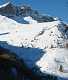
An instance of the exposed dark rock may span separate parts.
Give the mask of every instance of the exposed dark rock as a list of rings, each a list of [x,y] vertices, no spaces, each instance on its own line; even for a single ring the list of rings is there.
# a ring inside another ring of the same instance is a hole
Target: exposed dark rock
[[[39,69],[36,69],[36,66],[35,69],[32,69],[28,68],[24,61],[19,58],[16,54],[11,52],[8,50],[4,48],[0,47],[0,79],[3,80],[57,80],[57,76],[56,78],[55,76],[42,73],[41,73]]]
[[[40,14],[37,10],[33,10],[30,6],[26,5],[19,6],[13,5],[13,4],[9,2],[6,6],[0,8],[0,14],[3,15],[7,16],[8,17],[14,19],[11,17],[15,17],[14,16],[23,18],[24,17],[31,16],[32,18],[40,23],[43,22],[48,22],[55,21],[54,17],[53,17],[46,15],[42,16],[44,15],[40,15]]]
[[[34,74],[31,69],[28,68],[27,65],[24,63],[24,61],[18,58],[18,56],[15,54],[10,52],[9,50],[5,49],[4,48],[0,47],[0,76],[2,80],[22,80],[24,76],[25,79],[24,80],[26,80],[26,78],[29,78],[30,80],[40,80],[40,77]],[[17,71],[15,72],[16,74],[15,75],[13,75],[14,73],[12,74],[12,69],[15,69]],[[16,73],[17,72],[17,73]]]
[[[0,8],[0,14],[9,16],[14,15],[16,15],[16,7],[10,3],[9,3],[4,7]]]

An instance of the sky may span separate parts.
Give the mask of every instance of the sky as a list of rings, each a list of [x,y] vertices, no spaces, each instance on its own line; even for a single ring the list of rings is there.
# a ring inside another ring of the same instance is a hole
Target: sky
[[[6,1],[10,1],[15,4],[18,5],[26,4],[31,6],[33,9],[37,10],[42,14],[47,14],[53,16],[55,16],[61,18],[61,20],[66,21],[64,22],[68,22],[68,3],[67,5],[68,1],[68,0],[0,0],[0,4],[2,4],[6,2]]]

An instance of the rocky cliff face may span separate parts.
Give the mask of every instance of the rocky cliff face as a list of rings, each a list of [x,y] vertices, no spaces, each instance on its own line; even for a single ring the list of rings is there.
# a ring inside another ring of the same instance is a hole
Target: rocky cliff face
[[[1,6],[0,7],[0,14],[3,15],[4,15],[10,18],[15,19],[12,17],[17,16],[14,18],[20,17],[22,17],[17,19],[20,19],[24,17],[30,16],[31,17],[35,20],[41,23],[42,22],[48,22],[55,21],[54,17],[48,16],[49,15],[44,16],[40,14],[39,13],[37,10],[34,10],[29,6],[24,5],[20,6],[16,6],[12,4],[9,2]],[[23,20],[20,21],[23,23]]]
[[[12,4],[8,2],[8,3],[5,4],[0,7],[0,14],[8,16],[15,15],[16,15],[16,7],[12,5]]]

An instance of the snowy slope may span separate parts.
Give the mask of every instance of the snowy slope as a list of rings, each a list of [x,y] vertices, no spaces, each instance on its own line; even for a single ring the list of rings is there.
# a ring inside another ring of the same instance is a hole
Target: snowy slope
[[[68,30],[66,30],[64,25],[63,25],[61,21],[57,20],[59,21],[46,22],[33,24],[20,24],[15,21],[4,16],[1,16],[0,14],[0,44],[1,46],[10,50],[13,52],[15,52],[18,56],[19,54],[19,57],[24,59],[26,63],[30,68],[35,68],[33,67],[38,66],[40,68],[41,72],[55,75],[62,77],[68,77],[68,49],[65,49],[64,46],[64,41],[68,38],[67,35]],[[61,64],[63,68],[63,72],[59,71],[60,66]]]

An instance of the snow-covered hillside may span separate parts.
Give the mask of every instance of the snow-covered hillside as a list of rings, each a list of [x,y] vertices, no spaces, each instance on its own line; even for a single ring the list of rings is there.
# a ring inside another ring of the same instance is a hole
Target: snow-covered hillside
[[[65,41],[67,41],[68,39],[68,30],[67,25],[64,24],[60,21],[59,20],[50,22],[37,23],[31,24],[22,24],[18,23],[15,21],[9,18],[8,18],[5,16],[0,15],[0,45],[5,48],[9,49],[10,51],[14,52],[21,58],[23,58],[27,65],[31,68],[35,69],[35,65],[36,66],[40,69],[41,72],[45,74],[45,73],[49,74],[53,75],[51,74],[61,77],[66,77],[64,78],[68,77],[68,49],[64,48]],[[60,70],[60,66],[62,66],[62,71]],[[28,20],[28,16],[27,18],[24,19]]]

